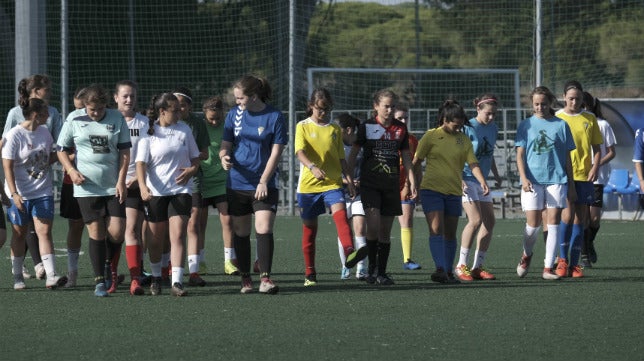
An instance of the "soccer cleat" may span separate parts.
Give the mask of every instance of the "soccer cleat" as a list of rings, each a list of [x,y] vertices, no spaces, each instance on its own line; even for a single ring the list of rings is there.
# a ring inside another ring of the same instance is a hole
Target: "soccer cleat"
[[[116,292],[118,284],[120,283],[119,281],[119,277],[116,273],[112,273],[111,276],[111,282],[109,282],[109,286],[107,291],[108,293],[112,293]]]
[[[347,255],[345,263],[345,267],[349,268],[353,268],[357,263],[366,257],[367,257],[368,253],[368,248],[367,246],[363,246],[357,250],[352,251],[349,255]]]
[[[207,264],[203,261],[199,263],[199,274],[204,275],[208,274],[208,269]]]
[[[242,287],[240,291],[240,293],[245,294],[253,292],[253,289],[251,277],[242,277]]]
[[[517,275],[521,278],[525,277],[527,275],[531,260],[532,256],[532,255],[529,256],[523,255],[516,269],[517,273]]]
[[[307,287],[312,286],[316,286],[317,284],[316,274],[312,274],[305,277],[304,286]]]
[[[67,283],[63,286],[66,288],[71,288],[76,287],[77,283],[78,273],[78,271],[70,271],[67,276]]]
[[[403,265],[403,269],[406,270],[417,270],[421,269],[421,266],[415,262],[410,259],[408,259]]]
[[[496,279],[495,275],[494,275],[487,270],[481,267],[477,267],[477,268],[471,270],[471,275],[473,279],[478,280],[494,280]]]
[[[580,278],[584,277],[583,271],[583,267],[579,266],[581,265],[577,265],[575,266],[574,266],[568,270],[568,276],[574,278]]]
[[[154,277],[154,275],[151,279],[150,286],[150,292],[152,296],[160,295],[162,291],[162,285],[163,281],[161,277]]]
[[[388,274],[384,274],[382,275],[378,275],[376,279],[376,284],[383,285],[394,285],[394,281],[390,278]]]
[[[273,283],[271,279],[267,277],[263,277],[260,284],[259,291],[260,293],[269,294],[274,294],[278,293],[279,289],[279,287]]]
[[[26,288],[26,285],[24,281],[24,277],[21,272],[21,274],[17,275],[14,275],[14,290],[22,290]]]
[[[455,275],[454,273],[450,272],[448,272],[447,275],[447,284],[460,284],[461,282]]]
[[[55,274],[53,276],[49,277],[47,277],[46,284],[46,288],[51,289],[56,289],[57,287],[61,287],[65,285],[66,284],[68,280],[67,276],[62,276],[62,277]]]
[[[232,260],[225,260],[224,269],[225,274],[230,275],[237,275],[239,274],[239,270]]]
[[[560,258],[559,258],[555,272],[558,276],[563,277],[567,277],[568,269],[569,267],[566,259]]]
[[[148,286],[151,284],[152,276],[152,275],[146,272],[142,271],[141,275],[139,278],[139,282],[142,287],[144,286]]]
[[[358,264],[357,270],[356,273],[356,279],[362,281],[366,280],[369,275],[367,271],[367,268],[363,265]]]
[[[580,265],[584,268],[592,268],[592,264],[589,259],[589,256],[587,255],[581,255],[580,261]]]
[[[260,260],[256,259],[253,266],[253,272],[256,273],[260,273],[259,261]]]
[[[542,275],[542,278],[545,280],[559,280],[560,278],[559,276],[554,273],[553,274],[552,268],[544,268]]]
[[[435,272],[431,274],[430,278],[433,282],[442,283],[448,283],[449,279],[447,273],[441,268],[437,268]]]
[[[101,282],[101,283],[96,284],[95,288],[94,295],[98,297],[107,297],[109,296],[109,292],[108,294],[105,283]]]
[[[46,277],[46,272],[44,266],[41,261],[41,263],[39,263],[34,266],[36,277],[37,279],[44,280]]]
[[[135,279],[134,278],[131,282],[130,287],[130,294],[134,296],[143,295],[144,295],[144,291],[139,282],[139,280]]]
[[[468,266],[464,264],[461,264],[455,268],[455,273],[458,278],[462,281],[467,281],[465,282],[473,281],[474,279],[471,274],[471,272]]]
[[[171,290],[171,294],[178,297],[186,296],[187,295],[187,291],[185,291],[182,284],[178,282],[176,282],[172,285]]]
[[[26,266],[24,265],[23,264],[22,270],[23,278],[26,279],[31,279],[32,277],[32,276],[29,272]]]
[[[206,281],[202,279],[198,273],[193,273],[189,275],[188,285],[191,286],[196,286],[203,287],[206,285]]]
[[[344,280],[349,279],[351,275],[350,269],[344,266],[343,265],[341,272],[341,279]]]

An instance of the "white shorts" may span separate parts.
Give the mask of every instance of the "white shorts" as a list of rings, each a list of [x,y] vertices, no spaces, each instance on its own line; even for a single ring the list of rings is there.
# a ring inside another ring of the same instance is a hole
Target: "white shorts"
[[[546,208],[559,208],[561,209],[566,208],[567,202],[567,184],[556,184],[550,185],[532,184],[533,190],[534,191],[528,192],[521,190],[521,203],[523,211],[527,211],[542,210]]]
[[[365,216],[365,212],[363,206],[360,195],[357,196],[352,200],[348,194],[345,197],[345,201],[347,216],[348,219],[350,219],[354,216]]]
[[[483,195],[483,189],[478,181],[464,180],[466,187],[463,192],[462,201],[463,203],[476,201],[489,203],[493,202],[492,196],[490,191],[487,195]]]

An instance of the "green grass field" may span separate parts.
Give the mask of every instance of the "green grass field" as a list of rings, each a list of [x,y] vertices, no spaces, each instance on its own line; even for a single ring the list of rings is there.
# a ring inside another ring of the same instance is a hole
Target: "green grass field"
[[[223,275],[223,253],[218,222],[212,216],[208,231],[207,258],[211,273],[203,277],[210,283],[205,288],[188,288],[189,297],[177,298],[170,295],[131,297],[124,286],[108,299],[93,297],[93,286],[85,239],[81,258],[79,288],[48,291],[41,280],[27,280],[28,290],[13,291],[8,242],[0,251],[4,266],[0,275],[1,334],[0,345],[3,359],[18,360],[443,360],[644,360],[644,274],[642,233],[644,229],[642,222],[604,221],[597,240],[598,263],[580,280],[543,281],[540,277],[544,244],[539,240],[531,271],[525,279],[518,279],[515,270],[521,251],[522,220],[499,220],[486,265],[499,279],[456,285],[441,285],[429,281],[432,265],[427,239],[427,227],[423,218],[416,218],[414,259],[424,267],[418,271],[403,271],[398,226],[394,225],[389,271],[397,284],[393,286],[375,286],[352,280],[341,281],[335,231],[331,217],[321,217],[317,250],[318,287],[303,288],[303,263],[300,244],[301,224],[298,217],[279,216],[275,232],[274,280],[281,288],[279,295],[239,294],[239,277]],[[66,269],[65,242],[66,223],[57,218],[54,231],[57,251],[57,269],[63,273]],[[125,260],[122,256],[120,270],[126,274]],[[33,268],[29,257],[26,264]]]

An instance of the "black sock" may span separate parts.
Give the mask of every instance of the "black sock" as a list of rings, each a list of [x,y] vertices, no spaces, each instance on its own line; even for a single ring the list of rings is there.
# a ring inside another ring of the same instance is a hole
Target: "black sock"
[[[377,266],[378,270],[378,275],[383,275],[383,277],[386,273],[386,270],[388,259],[390,252],[391,244],[389,243],[380,243],[379,241],[378,246],[378,262]]]
[[[235,251],[237,257],[238,265],[241,274],[250,274],[250,261],[251,257],[250,244],[250,235],[242,237],[235,234],[233,234],[233,243]]]
[[[272,264],[274,249],[274,242],[273,233],[269,233],[265,234],[256,234],[257,242],[257,250],[261,275],[261,277],[269,277],[272,269]]]
[[[376,240],[368,240],[367,238],[366,242],[368,249],[368,270],[369,274],[373,274],[375,271],[377,266],[378,248],[378,241]]]
[[[97,283],[104,282],[104,268],[106,256],[106,248],[105,239],[101,240],[96,240],[89,237],[89,253],[96,282]]]

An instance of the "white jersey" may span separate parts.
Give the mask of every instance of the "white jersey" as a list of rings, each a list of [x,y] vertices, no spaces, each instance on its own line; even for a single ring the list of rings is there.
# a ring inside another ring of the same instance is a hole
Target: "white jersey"
[[[130,137],[132,145],[130,152],[130,164],[129,164],[126,178],[126,182],[133,178],[136,178],[136,156],[139,143],[140,139],[149,135],[147,134],[149,127],[149,121],[148,117],[139,113],[136,113],[135,117],[127,122],[128,127],[130,131]]]
[[[615,135],[610,125],[606,120],[597,118],[597,122],[604,141],[600,146],[600,159],[606,155],[608,147],[616,145],[616,140]],[[598,178],[595,182],[595,184],[607,184],[607,182],[611,172],[611,166],[610,162],[599,167]]]
[[[10,129],[4,136],[4,144],[2,148],[2,159],[9,159],[14,161],[13,166],[16,189],[23,199],[30,200],[53,195],[53,187],[49,161],[53,148],[54,140],[47,127],[38,126],[33,132],[21,126],[17,126]],[[4,186],[4,190],[6,194],[11,195],[7,181],[5,179]]]
[[[199,158],[199,151],[189,126],[183,122],[178,123],[165,127],[160,126],[157,122],[154,126],[154,134],[140,139],[135,162],[143,162],[147,164],[146,183],[153,196],[165,196],[183,193],[192,194],[193,179],[182,185],[177,184],[176,177],[187,167],[191,167],[191,159]]]

